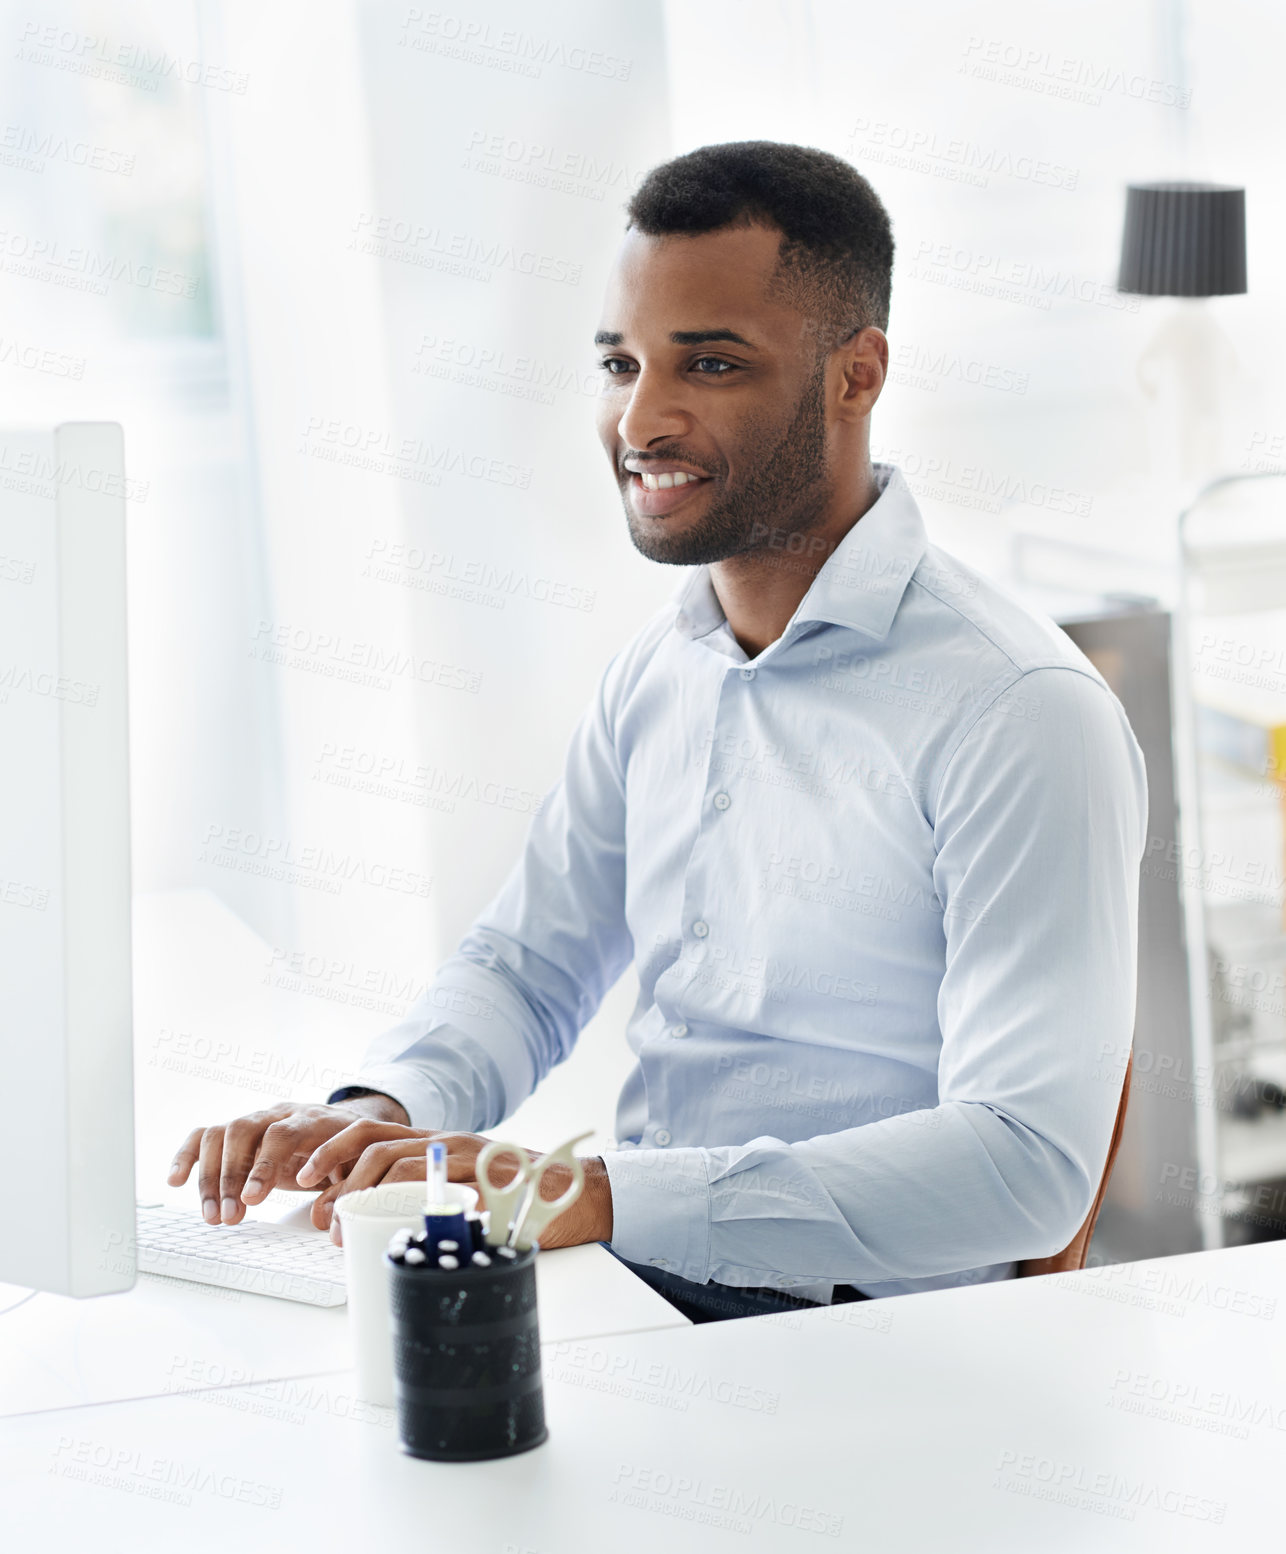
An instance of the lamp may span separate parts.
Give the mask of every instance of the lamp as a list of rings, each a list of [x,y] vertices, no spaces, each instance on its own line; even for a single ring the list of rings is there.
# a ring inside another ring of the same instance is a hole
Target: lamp
[[[1153,405],[1152,438],[1154,464],[1161,478],[1197,490],[1222,469],[1221,410],[1233,383],[1236,365],[1232,347],[1200,298],[1246,293],[1245,190],[1238,187],[1198,182],[1159,182],[1128,185],[1118,285],[1120,292],[1180,299],[1148,346],[1138,364],[1140,384]]]
[[[1162,182],[1128,186],[1118,291],[1153,296],[1200,297],[1246,293],[1245,191],[1241,188],[1205,183]]]

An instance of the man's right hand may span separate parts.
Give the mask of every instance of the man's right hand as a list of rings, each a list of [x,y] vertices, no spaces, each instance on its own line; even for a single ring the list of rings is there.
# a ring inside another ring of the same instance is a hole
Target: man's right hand
[[[245,1206],[260,1203],[272,1189],[301,1190],[294,1178],[316,1148],[359,1118],[410,1124],[404,1108],[389,1096],[372,1093],[332,1105],[283,1102],[225,1124],[193,1129],[176,1154],[168,1179],[171,1187],[185,1184],[194,1164],[198,1164],[198,1185],[204,1219],[211,1224],[237,1224],[244,1216]]]

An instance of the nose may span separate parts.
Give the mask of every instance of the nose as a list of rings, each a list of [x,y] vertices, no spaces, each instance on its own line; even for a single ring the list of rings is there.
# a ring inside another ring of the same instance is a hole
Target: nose
[[[674,385],[658,374],[642,368],[630,389],[628,402],[617,423],[618,438],[626,448],[643,449],[660,439],[671,440],[685,436],[691,430],[692,418],[683,405],[681,396]]]

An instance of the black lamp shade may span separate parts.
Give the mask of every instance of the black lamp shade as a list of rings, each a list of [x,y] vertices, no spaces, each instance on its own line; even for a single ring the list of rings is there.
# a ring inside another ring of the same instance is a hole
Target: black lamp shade
[[[1117,289],[1121,292],[1160,296],[1194,297],[1246,293],[1245,189],[1206,183],[1162,182],[1128,186],[1120,269]]]

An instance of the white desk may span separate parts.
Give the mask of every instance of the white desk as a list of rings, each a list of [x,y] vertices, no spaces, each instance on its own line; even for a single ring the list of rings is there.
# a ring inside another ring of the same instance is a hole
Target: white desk
[[[176,1148],[191,1126],[230,1118],[287,1096],[316,1098],[351,1072],[371,1033],[372,1016],[273,986],[271,949],[207,892],[186,892],[137,899],[135,910],[136,1165],[140,1200],[177,1203],[196,1212],[196,1185],[174,1190],[163,1180]],[[0,1408],[7,1415],[171,1394],[182,1389],[340,1372],[351,1364],[345,1308],[322,1308],[142,1274],[129,1293],[83,1301],[42,1294],[11,1310],[25,1291],[0,1284]],[[597,1245],[544,1254],[538,1264],[542,1337],[545,1342],[687,1324],[687,1320]],[[307,1226],[308,1194],[275,1193],[250,1215]]]
[[[103,1554],[291,1547],[312,1551],[415,1547],[492,1554],[818,1549],[1095,1554],[1258,1549],[1281,1537],[1278,1485],[1286,1438],[1286,1245],[1276,1244],[774,1317],[583,1341],[546,1350],[547,1443],[510,1461],[448,1466],[406,1458],[385,1415],[353,1408],[347,1377],[217,1390],[0,1421],[0,1488],[14,1547],[39,1547],[56,1522],[63,1543]]]
[[[392,1546],[510,1554],[842,1548],[906,1551],[1245,1551],[1280,1535],[1277,1483],[1286,1440],[1286,1243],[760,1319],[691,1327],[596,1247],[541,1258],[549,1442],[511,1461],[453,1466],[416,1461],[399,1452],[392,1414],[353,1401],[342,1313],[145,1277],[131,1294],[78,1304],[42,1295],[0,1317],[0,1505],[13,1548],[81,1547],[103,1554],[242,1549],[354,1550],[386,1537]],[[347,1068],[370,1023],[294,1002],[263,982],[263,945],[198,902],[140,924],[140,1183],[152,1186],[186,1125],[247,1110],[266,1053]],[[220,1057],[161,1065],[184,1029],[192,1039],[240,1042]],[[197,917],[227,971],[187,952]],[[0,1313],[19,1294],[0,1288]]]

